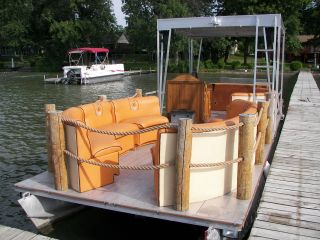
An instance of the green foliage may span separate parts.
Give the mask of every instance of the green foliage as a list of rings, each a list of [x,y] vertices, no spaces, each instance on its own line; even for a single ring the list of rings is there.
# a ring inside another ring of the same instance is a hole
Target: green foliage
[[[237,69],[241,66],[241,62],[239,61],[232,61],[231,64],[232,69],[235,69],[233,70]]]
[[[225,67],[225,62],[223,60],[219,60],[217,64],[218,68],[220,69],[224,69]]]
[[[293,71],[299,71],[302,67],[302,63],[299,61],[292,61],[290,64],[290,69]]]

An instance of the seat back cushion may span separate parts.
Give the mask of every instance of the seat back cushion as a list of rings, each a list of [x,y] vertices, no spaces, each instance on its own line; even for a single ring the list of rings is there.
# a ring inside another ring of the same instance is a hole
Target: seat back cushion
[[[152,96],[148,96],[146,97],[142,97],[130,98],[120,99],[112,101],[114,107],[115,117],[116,122],[122,122],[128,119],[133,118],[141,117],[143,116],[160,115],[160,106],[158,97]]]
[[[229,104],[227,108],[227,114],[226,118],[229,119],[238,116],[240,114],[245,112],[252,104],[252,102],[247,101],[240,99],[236,99]]]

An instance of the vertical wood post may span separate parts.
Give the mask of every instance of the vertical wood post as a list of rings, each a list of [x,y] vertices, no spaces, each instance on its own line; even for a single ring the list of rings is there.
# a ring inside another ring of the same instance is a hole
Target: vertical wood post
[[[98,100],[102,101],[106,101],[107,100],[107,96],[105,95],[98,95]]]
[[[136,89],[136,97],[142,97],[142,89]]]
[[[261,118],[257,127],[257,131],[258,133],[261,132],[261,136],[260,141],[257,147],[255,159],[255,163],[258,164],[262,164],[264,160],[264,150],[266,134],[266,130],[268,118],[269,102],[265,101],[260,101],[259,103],[258,101],[258,106],[259,112],[263,107],[263,111],[261,117]]]
[[[51,111],[56,111],[55,104],[45,104],[45,121],[46,133],[47,147],[48,165],[48,170],[49,172],[53,172],[53,164],[52,160],[51,147],[49,123],[49,116],[48,112]]]
[[[179,121],[177,139],[177,148],[176,165],[175,163],[176,169],[176,210],[181,211],[185,211],[189,209],[189,198],[190,176],[190,162],[191,158],[192,138],[192,133],[191,129],[192,125],[192,119],[182,118]]]
[[[62,111],[50,111],[49,114],[50,140],[51,138],[51,150],[54,172],[54,178],[55,186],[56,190],[64,191],[68,189],[68,184],[67,171],[65,159],[64,155],[65,145],[64,130],[63,125],[61,119],[62,115]]]
[[[247,200],[251,198],[252,192],[252,176],[253,166],[254,144],[255,140],[254,129],[256,121],[256,114],[240,114],[240,121],[244,124],[239,130],[239,151],[238,156],[244,158],[238,165],[237,186],[237,198],[241,200]]]
[[[270,144],[272,143],[273,133],[273,101],[273,93],[267,93],[266,95],[267,101],[269,101],[268,118],[268,125],[266,131],[265,142],[266,144]]]

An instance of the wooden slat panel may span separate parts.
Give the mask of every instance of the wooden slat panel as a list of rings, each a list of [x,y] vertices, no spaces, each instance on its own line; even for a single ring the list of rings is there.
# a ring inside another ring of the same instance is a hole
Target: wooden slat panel
[[[319,183],[320,179],[320,144],[319,140],[320,126],[320,111],[318,110],[320,105],[320,97],[319,90],[315,84],[310,73],[302,72],[299,76],[297,83],[292,94],[288,112],[274,157],[269,175],[267,179],[263,195],[259,206],[257,218],[255,222],[252,230],[250,239],[256,239],[256,237],[261,237],[273,239],[320,239],[320,187]]]

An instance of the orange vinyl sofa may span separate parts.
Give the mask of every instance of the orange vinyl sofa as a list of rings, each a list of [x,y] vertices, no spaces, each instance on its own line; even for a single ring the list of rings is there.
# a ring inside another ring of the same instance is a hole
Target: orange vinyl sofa
[[[192,132],[192,139],[191,163],[214,163],[232,160],[238,158],[238,137],[239,133],[237,128],[233,130],[201,133],[203,132]],[[237,182],[237,170],[238,164],[234,164],[223,168],[214,169],[210,168],[194,168],[190,169],[190,183],[189,202],[197,202],[224,195],[236,188]],[[158,131],[158,139],[156,144],[151,150],[154,165],[175,162],[177,147],[177,133],[176,129],[163,129]],[[171,167],[158,170],[154,170],[154,182],[156,199],[159,206],[167,206],[175,204],[175,176],[175,168]],[[193,124],[194,127],[201,127],[206,128],[230,126],[239,123],[239,114],[255,114],[257,118],[257,107],[255,103],[240,99],[236,99],[227,106],[227,111],[226,118],[209,123]],[[255,126],[255,132],[257,131]]]
[[[64,118],[75,120],[85,124],[90,127],[101,130],[105,130],[121,132],[137,130],[156,125],[167,123],[168,119],[160,114],[160,107],[158,98],[154,96],[148,96],[146,97],[138,97],[126,98],[109,101],[103,100],[99,100],[93,103],[86,104],[66,109],[63,113]],[[134,149],[138,146],[154,142],[157,138],[157,130],[140,134],[124,136],[102,134],[90,131],[83,128],[67,125],[65,127],[66,149],[79,157],[85,159],[89,159],[104,163],[118,164],[120,155]],[[70,158],[68,164],[69,181],[71,188],[79,192],[83,192],[109,184],[114,182],[114,175],[119,175],[119,169],[106,168],[85,163],[79,163],[75,160]]]

